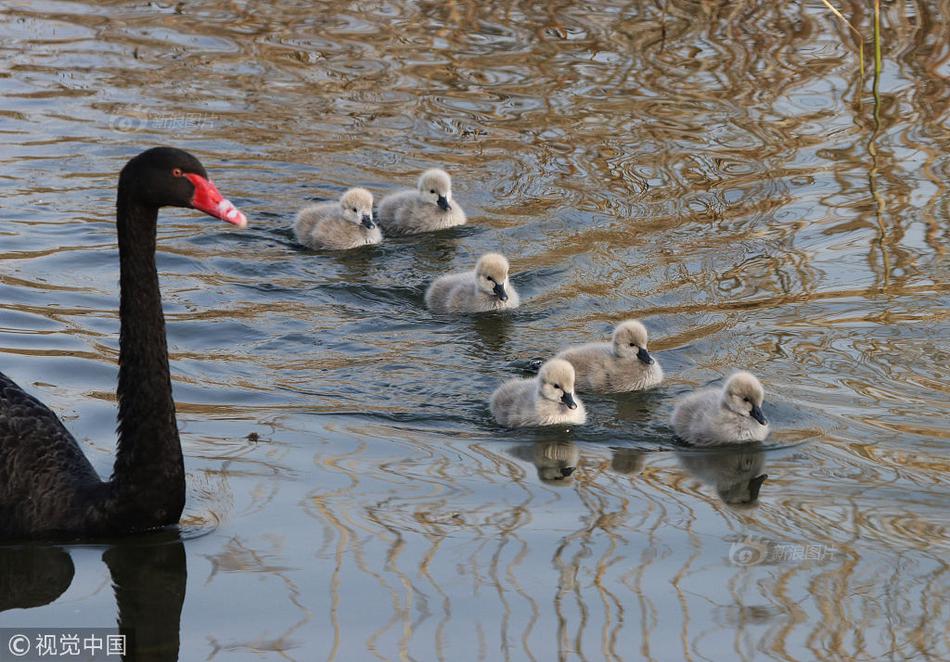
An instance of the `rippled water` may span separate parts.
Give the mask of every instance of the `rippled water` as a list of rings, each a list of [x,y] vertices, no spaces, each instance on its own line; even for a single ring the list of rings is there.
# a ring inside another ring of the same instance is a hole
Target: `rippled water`
[[[159,257],[175,391],[189,480],[189,503],[181,533],[99,545],[0,548],[0,627],[114,626],[117,612],[158,659],[758,659],[948,659],[948,302],[950,2],[917,0],[883,7],[883,70],[875,96],[869,43],[862,77],[855,38],[821,3],[669,2],[658,3],[370,2],[0,3],[0,161],[0,368],[59,412],[103,475],[111,470],[118,325],[113,186],[124,160],[153,144],[174,144],[198,154],[219,186],[252,220],[243,234],[182,209],[162,211]],[[645,320],[670,380],[651,394],[585,398],[592,424],[570,432],[508,432],[492,424],[485,403],[494,386],[565,344],[607,337],[613,324],[633,314]],[[450,169],[471,226],[343,254],[307,252],[294,246],[288,228],[297,207],[359,184],[380,194],[407,185],[432,164]],[[666,422],[676,394],[718,379],[736,366],[762,377],[775,430],[766,447],[737,455],[677,451]],[[526,304],[512,315],[457,318],[429,314],[421,298],[428,281],[449,268],[465,268],[488,249],[507,253]],[[733,507],[737,482],[768,472],[757,507]],[[842,11],[870,36],[868,8],[855,2]],[[566,465],[578,468],[568,480],[549,480]]]

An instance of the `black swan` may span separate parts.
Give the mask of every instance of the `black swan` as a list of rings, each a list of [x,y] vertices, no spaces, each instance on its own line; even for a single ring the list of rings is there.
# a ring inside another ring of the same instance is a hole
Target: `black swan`
[[[177,524],[185,504],[185,476],[170,379],[163,312],[155,259],[157,217],[160,206],[191,207],[242,228],[247,220],[211,183],[203,166],[194,156],[175,148],[159,147],[145,151],[128,162],[120,173],[117,197],[117,226],[120,269],[120,340],[118,386],[118,442],[112,477],[102,482],[78,444],[52,411],[0,372],[0,539],[121,535]]]

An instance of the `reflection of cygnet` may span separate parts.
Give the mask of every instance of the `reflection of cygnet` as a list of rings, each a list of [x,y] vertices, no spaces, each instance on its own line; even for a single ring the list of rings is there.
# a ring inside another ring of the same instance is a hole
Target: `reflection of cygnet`
[[[676,406],[672,415],[672,425],[677,436],[689,443],[699,445],[711,445],[764,440],[769,432],[769,427],[761,408],[764,398],[764,391],[758,379],[749,372],[737,372],[729,377],[721,389],[713,388],[702,389],[683,398]]]
[[[768,477],[764,472],[764,454],[759,443],[754,443],[741,449],[724,449],[711,451],[693,452],[684,451],[676,453],[680,463],[688,472],[704,483],[714,486],[720,499],[731,505],[750,505],[756,502],[762,485]]]
[[[580,455],[579,448],[572,441],[547,441],[513,448],[511,453],[520,459],[532,462],[537,469],[538,477],[543,483],[554,486],[564,486],[573,484],[576,469],[579,463]]]
[[[374,221],[372,212],[373,198],[371,192],[361,188],[354,188],[346,191],[337,202],[324,202],[308,206],[298,213],[294,228],[295,236],[298,242],[312,249],[327,249],[342,250],[380,243],[382,239],[382,234]]]
[[[648,334],[644,325],[637,320],[628,320],[616,325],[611,343],[593,343],[571,347],[556,355],[572,363],[577,374],[577,386],[583,391],[589,390],[608,393],[625,392],[645,389],[658,385],[663,379],[663,371],[659,363],[647,351]]]
[[[436,279],[427,290],[425,300],[429,309],[438,312],[484,312],[518,307],[520,300],[518,293],[509,283],[509,263],[505,257],[496,253],[487,253],[478,260],[474,271],[447,274]]]
[[[379,221],[389,234],[398,235],[412,234],[438,230],[466,223],[466,215],[458,203],[453,200],[450,177],[445,171],[438,169],[429,169],[420,176],[416,190],[404,190],[385,196],[379,204]]]
[[[586,423],[586,413],[583,403],[574,397],[574,370],[570,363],[559,359],[551,359],[542,365],[536,378],[510,380],[499,387],[492,395],[490,401],[490,410],[497,422],[507,427],[582,424]]]
[[[646,454],[640,450],[629,448],[615,448],[611,460],[611,468],[614,472],[626,475],[632,475],[641,473],[644,467]]]

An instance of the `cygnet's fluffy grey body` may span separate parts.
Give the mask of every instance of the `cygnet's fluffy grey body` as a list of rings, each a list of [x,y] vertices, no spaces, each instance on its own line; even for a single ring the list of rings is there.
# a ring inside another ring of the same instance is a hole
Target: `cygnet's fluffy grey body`
[[[345,250],[382,242],[382,233],[373,218],[373,196],[368,190],[360,188],[353,188],[345,192],[338,201],[323,202],[306,207],[298,213],[294,227],[295,237],[299,243],[313,249]]]
[[[769,433],[769,427],[761,408],[764,398],[764,391],[758,379],[749,372],[737,372],[729,377],[722,388],[707,388],[688,395],[678,402],[673,412],[671,420],[675,433],[686,442],[696,445],[714,445],[740,442],[763,441]]]
[[[509,283],[509,264],[506,258],[500,254],[490,253],[479,258],[474,271],[449,274],[440,277],[431,284],[426,293],[425,300],[429,309],[435,312],[483,312],[515,308],[520,304],[520,298],[517,292]]]
[[[379,204],[378,217],[381,224],[388,234],[403,235],[439,230],[467,223],[466,215],[457,202],[453,200],[450,177],[445,171],[438,169],[430,169],[421,174],[416,190],[404,190],[385,196]]]
[[[643,324],[636,320],[628,320],[616,325],[611,343],[592,343],[568,348],[559,353],[557,357],[568,361],[575,367],[577,387],[584,391],[612,393],[640,390],[655,386],[662,382],[664,375],[661,365],[647,351],[648,334]]]
[[[510,380],[499,387],[491,396],[490,411],[498,423],[507,427],[517,427],[568,424],[582,424],[586,422],[586,413],[583,403],[574,397],[574,370],[570,363],[560,359],[552,359],[542,365],[537,376],[533,378]]]

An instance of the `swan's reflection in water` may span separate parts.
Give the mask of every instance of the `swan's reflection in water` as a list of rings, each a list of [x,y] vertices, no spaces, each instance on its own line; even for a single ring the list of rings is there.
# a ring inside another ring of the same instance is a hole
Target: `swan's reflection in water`
[[[54,601],[68,589],[74,576],[74,567],[71,557],[63,549],[56,547],[31,547],[8,547],[0,548],[0,612],[12,609],[29,609],[45,605]]]
[[[731,507],[756,506],[762,486],[768,477],[765,473],[765,450],[761,443],[753,443],[714,449],[683,449],[674,451],[680,467],[692,477],[713,488],[717,497]],[[513,447],[509,452],[516,458],[531,463],[535,466],[539,480],[546,485],[571,486],[577,476],[577,469],[582,460],[581,448],[565,435],[559,437],[555,437]],[[611,448],[610,470],[618,475],[635,476],[642,472],[652,451],[626,447]]]
[[[703,483],[714,487],[718,497],[727,504],[733,506],[752,506],[756,504],[762,485],[768,477],[764,472],[765,465],[763,448],[760,443],[745,444],[740,447],[727,447],[694,451],[685,450],[676,452],[680,465],[688,472]]]
[[[573,484],[577,467],[580,461],[580,450],[573,441],[561,439],[555,439],[517,446],[510,451],[516,458],[532,463],[536,468],[539,480],[546,485],[556,486],[568,486]]]
[[[646,453],[641,450],[630,448],[615,448],[611,458],[610,469],[616,473],[630,476],[640,474],[645,466]]]
[[[119,631],[132,632],[124,660],[178,661],[180,619],[186,591],[187,567],[184,547],[177,530],[161,532],[116,543],[106,549],[102,557],[109,569],[116,598]],[[29,609],[53,603],[69,588],[74,576],[74,565],[69,553],[64,548],[37,545],[0,548],[0,612],[12,609]]]

